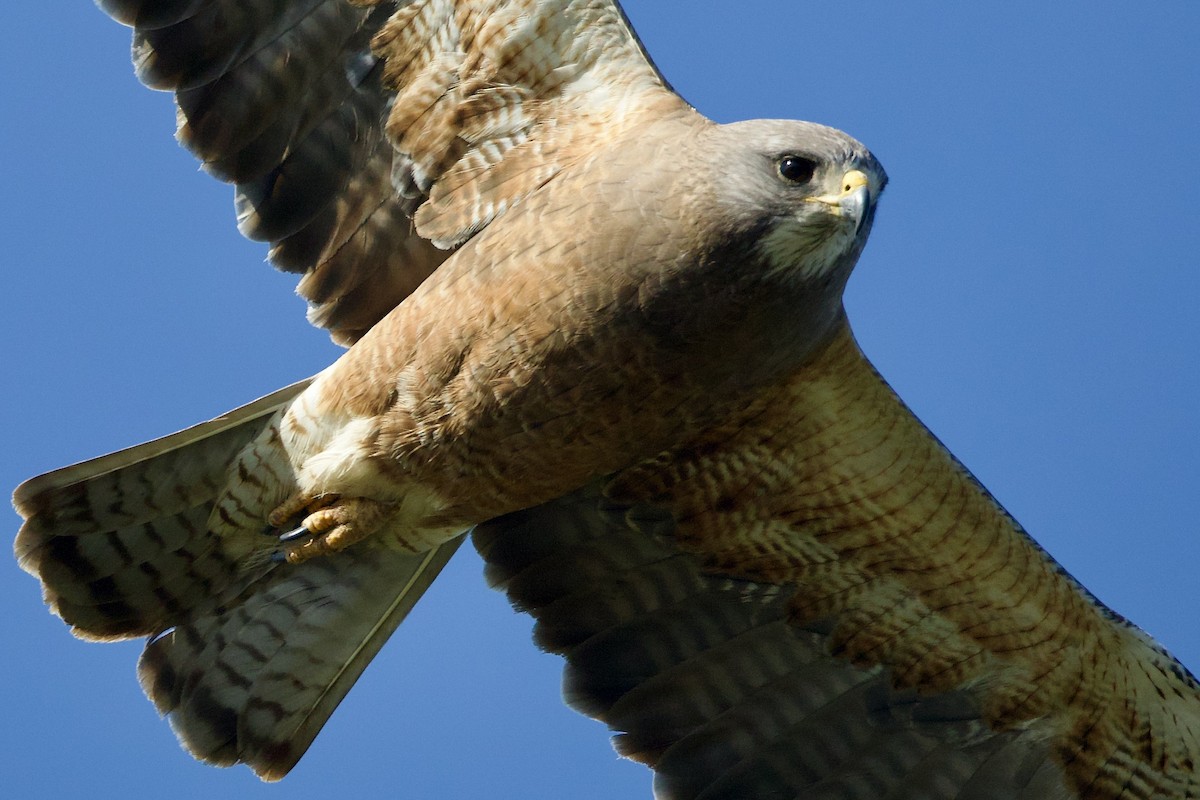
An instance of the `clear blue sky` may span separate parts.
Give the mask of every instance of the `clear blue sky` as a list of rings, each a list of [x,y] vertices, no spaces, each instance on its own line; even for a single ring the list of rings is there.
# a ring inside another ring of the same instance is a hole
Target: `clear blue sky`
[[[704,2],[630,0],[628,10],[653,57],[683,96],[716,120],[795,116],[842,127],[869,145],[892,176],[870,243],[849,288],[847,308],[864,349],[903,398],[1056,558],[1106,602],[1142,625],[1194,669],[1200,668],[1200,598],[1197,594],[1200,428],[1196,421],[1200,335],[1200,71],[1196,53],[1200,8],[1193,0],[1154,3]],[[168,97],[139,87],[128,63],[128,33],[84,0],[7,7],[0,51],[0,196],[7,303],[0,321],[4,366],[0,485],[179,429],[318,370],[337,355],[323,333],[307,327],[290,279],[263,265],[264,247],[242,240],[234,229],[230,190],[206,177],[173,141],[174,116]],[[615,758],[601,726],[564,708],[559,699],[559,660],[535,652],[528,623],[485,586],[470,548],[461,553],[356,687],[283,788],[264,787],[244,768],[221,771],[193,763],[143,697],[133,674],[139,643],[101,646],[77,641],[41,606],[35,582],[1,557],[4,722],[0,726],[3,793],[16,797],[359,797],[648,798],[649,772]]]

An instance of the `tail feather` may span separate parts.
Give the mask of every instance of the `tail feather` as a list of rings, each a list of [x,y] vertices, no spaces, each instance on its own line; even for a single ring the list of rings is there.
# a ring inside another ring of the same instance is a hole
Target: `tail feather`
[[[459,537],[426,554],[412,555],[369,545],[352,548],[330,559],[315,559],[299,565],[273,567],[256,582],[253,592],[228,604],[217,597],[193,619],[149,643],[138,666],[142,686],[194,757],[221,766],[244,762],[267,781],[281,778],[294,766],[359,675],[415,604],[461,542]]]
[[[267,557],[279,544],[264,532],[266,514],[294,485],[276,421],[308,384],[304,381],[180,433],[31,479],[17,489],[13,502],[26,521],[13,545],[20,565],[42,581],[46,603],[85,639],[149,638],[138,667],[140,684],[195,757],[222,766],[244,761],[265,779],[279,779],[296,763],[359,675],[427,588],[459,544],[459,538],[421,556],[398,552],[368,541],[341,553],[296,565],[276,563]]]
[[[13,503],[25,520],[13,548],[20,566],[43,581],[45,602],[83,638],[116,639],[155,634],[178,620],[181,613],[235,579],[248,552],[258,543],[209,536],[208,521],[213,505],[225,487],[228,470],[239,452],[267,426],[274,415],[306,387],[307,381],[292,385],[213,420],[160,439],[33,478],[17,488]]]

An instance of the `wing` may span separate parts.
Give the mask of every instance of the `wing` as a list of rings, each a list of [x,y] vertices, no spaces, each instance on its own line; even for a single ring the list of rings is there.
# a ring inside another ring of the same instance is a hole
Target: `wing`
[[[178,110],[178,137],[216,178],[235,184],[238,226],[247,237],[271,243],[270,258],[280,268],[302,275],[297,290],[310,304],[309,319],[349,345],[402,300],[448,256],[448,252],[587,148],[581,144],[660,102],[679,102],[647,59],[616,3],[418,0],[404,3],[324,0],[100,0],[101,7],[134,30],[133,55],[138,77],[151,88],[173,90]]]
[[[705,440],[563,500],[492,522],[474,533],[492,582],[537,619],[538,644],[567,658],[564,692],[572,706],[613,726],[618,750],[655,768],[657,797],[669,798],[823,797],[836,798],[1180,798],[1200,796],[1193,760],[1200,751],[1200,694],[1193,676],[1145,635],[1096,601],[1043,552],[904,407],[861,355],[847,328],[822,357]]]

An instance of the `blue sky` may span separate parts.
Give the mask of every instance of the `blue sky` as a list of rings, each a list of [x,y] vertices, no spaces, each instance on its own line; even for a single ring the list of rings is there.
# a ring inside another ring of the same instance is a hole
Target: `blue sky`
[[[1187,0],[1151,4],[1010,2],[998,4],[629,1],[627,10],[660,68],[687,99],[716,120],[793,116],[842,127],[872,148],[891,176],[870,243],[847,292],[848,312],[864,350],[910,406],[1048,550],[1101,599],[1142,625],[1194,670],[1200,668],[1200,599],[1194,589],[1200,546],[1195,509],[1200,471],[1197,358],[1200,342],[1200,71],[1195,52],[1200,6]],[[83,0],[7,8],[0,50],[0,215],[8,298],[0,341],[9,378],[0,399],[0,485],[176,430],[316,371],[337,356],[323,333],[307,327],[291,279],[263,265],[264,249],[235,233],[230,190],[202,174],[173,140],[174,115],[167,96],[140,88],[128,63],[128,33]],[[602,727],[561,706],[558,659],[538,653],[529,641],[529,622],[483,585],[478,561],[468,547],[459,555],[353,691],[282,789],[262,785],[244,768],[222,771],[196,764],[181,749],[135,684],[136,643],[102,646],[77,642],[40,604],[36,582],[0,558],[5,719],[0,730],[5,793],[22,797],[328,797],[333,792],[371,797],[649,797],[649,772],[615,758]]]

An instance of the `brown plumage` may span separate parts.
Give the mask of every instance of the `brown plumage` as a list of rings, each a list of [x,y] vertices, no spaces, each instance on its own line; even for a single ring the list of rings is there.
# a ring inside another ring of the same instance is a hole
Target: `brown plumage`
[[[605,2],[348,4],[335,0],[291,4],[107,2],[106,9],[137,28],[134,53],[145,82],[177,91],[182,138],[217,176],[238,183],[242,230],[273,242],[276,263],[299,272],[317,322],[354,347],[322,374],[190,431],[28,481],[14,498],[27,521],[15,545],[21,565],[42,579],[49,604],[85,638],[151,637],[138,669],[144,688],[198,759],[248,764],[265,778],[279,778],[295,764],[340,699],[472,525],[492,581],[538,619],[538,643],[568,658],[568,702],[615,727],[621,752],[655,767],[661,797],[1191,797],[1200,718],[1195,682],[1167,653],[1098,604],[1047,557],[896,399],[858,351],[841,307],[841,289],[865,241],[885,175],[873,157],[849,136],[809,123],[761,122],[716,127],[671,93],[645,57],[616,6]]]

